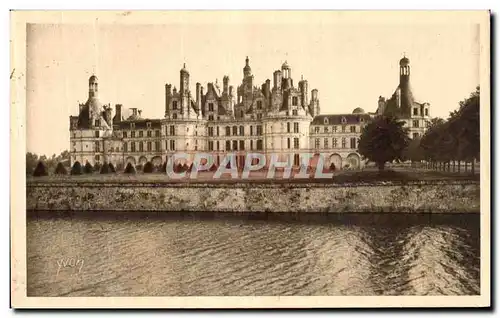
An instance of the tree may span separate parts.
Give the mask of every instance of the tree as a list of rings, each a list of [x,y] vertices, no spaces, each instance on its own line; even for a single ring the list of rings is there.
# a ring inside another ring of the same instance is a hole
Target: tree
[[[154,168],[153,164],[149,161],[147,162],[146,163],[143,168],[143,172],[146,173],[152,173],[154,169]]]
[[[124,173],[129,174],[135,174],[136,172],[136,170],[133,165],[129,162],[128,162],[125,168]]]
[[[27,152],[26,155],[26,175],[32,175],[37,165],[39,160],[38,155],[35,154],[30,152]]]
[[[55,172],[55,174],[60,175],[66,175],[67,173],[67,171],[63,164],[60,162],[59,162],[56,167]]]
[[[361,136],[359,141],[358,150],[362,157],[376,163],[380,171],[384,170],[386,162],[390,162],[403,159],[403,151],[409,145],[408,129],[403,127],[404,123],[393,116],[387,116],[383,115],[377,117],[363,128]]]
[[[84,169],[84,173],[89,174],[93,173],[93,168],[91,164],[87,161],[85,165],[83,171]]]
[[[412,161],[413,162],[419,162],[424,159],[424,154],[423,150],[420,145],[421,141],[421,137],[414,137],[409,143],[407,148],[405,149],[404,154],[404,158]]]
[[[82,169],[81,165],[79,161],[76,161],[73,165],[70,174],[73,175],[81,175],[82,173]]]
[[[46,168],[45,164],[41,161],[39,161],[34,171],[33,176],[37,177],[44,176],[48,176],[47,168]]]

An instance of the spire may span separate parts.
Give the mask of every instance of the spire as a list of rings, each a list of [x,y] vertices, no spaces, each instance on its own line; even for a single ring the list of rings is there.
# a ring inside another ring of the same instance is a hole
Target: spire
[[[249,64],[249,60],[248,55],[245,60],[245,67],[243,69],[244,77],[252,76],[251,75],[251,68]]]

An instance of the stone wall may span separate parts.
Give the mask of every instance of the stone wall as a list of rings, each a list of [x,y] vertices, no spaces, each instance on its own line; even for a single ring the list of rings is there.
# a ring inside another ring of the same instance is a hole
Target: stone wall
[[[469,181],[427,181],[401,184],[392,183],[336,185],[332,184],[197,184],[179,183],[175,184],[135,183],[82,183],[78,184],[64,183],[27,183],[27,210],[94,211],[162,211],[267,212],[407,212],[458,213],[479,212],[480,208],[479,182]]]

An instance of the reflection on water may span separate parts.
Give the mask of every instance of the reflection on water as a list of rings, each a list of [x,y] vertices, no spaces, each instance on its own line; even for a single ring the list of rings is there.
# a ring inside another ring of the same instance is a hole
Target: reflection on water
[[[28,213],[27,232],[28,272],[28,296],[152,296],[281,295],[464,295],[479,294],[479,215],[381,214],[360,214],[300,215],[270,214],[262,216],[223,214],[180,214],[132,213],[74,214],[36,213]]]

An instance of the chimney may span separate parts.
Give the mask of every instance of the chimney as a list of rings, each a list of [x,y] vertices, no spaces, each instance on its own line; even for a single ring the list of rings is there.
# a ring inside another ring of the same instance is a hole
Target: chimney
[[[137,108],[131,108],[132,112],[133,117],[134,116],[137,116]]]
[[[122,118],[122,104],[116,104],[115,107],[115,115],[113,121],[113,123],[117,123],[121,122]]]
[[[278,70],[273,73],[273,89],[281,89],[282,81],[282,75],[280,70]]]
[[[201,93],[202,95],[201,89],[201,85],[200,83],[196,83],[196,104],[198,109],[200,109],[201,105]]]
[[[228,91],[229,81],[229,77],[227,75],[223,77],[223,93],[226,93],[227,95]]]
[[[138,110],[138,116],[141,117],[142,110]]]
[[[169,113],[169,107],[172,94],[171,89],[171,84],[166,84],[165,87],[165,117],[167,117]]]

